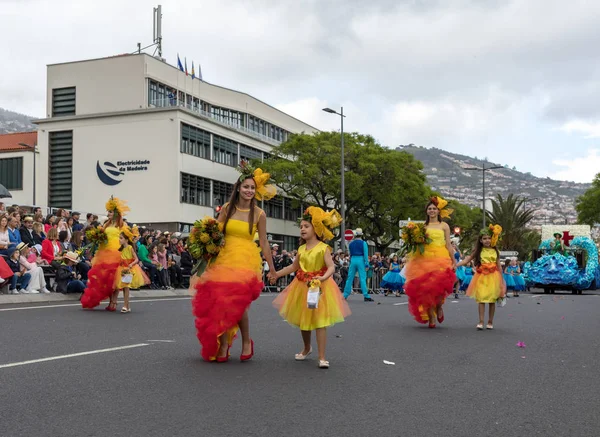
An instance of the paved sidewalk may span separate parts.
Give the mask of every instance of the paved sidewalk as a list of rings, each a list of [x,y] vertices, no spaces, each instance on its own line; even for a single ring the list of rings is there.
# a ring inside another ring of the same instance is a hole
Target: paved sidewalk
[[[81,295],[77,293],[70,294],[50,293],[48,294],[30,294],[8,295],[0,294],[0,305],[7,304],[36,303],[58,302],[65,301],[78,301]],[[149,298],[190,296],[188,289],[163,290],[159,290],[143,289],[143,290],[130,291],[131,298]]]

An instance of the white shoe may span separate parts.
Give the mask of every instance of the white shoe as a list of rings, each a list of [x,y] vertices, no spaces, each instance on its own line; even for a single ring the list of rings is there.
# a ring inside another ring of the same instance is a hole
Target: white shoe
[[[25,289],[21,289],[20,294],[25,294],[29,294],[30,292]],[[17,292],[15,289],[15,294],[18,294]]]
[[[308,356],[312,354],[312,346],[309,350],[309,352],[305,355],[301,353],[295,354],[295,360],[298,361],[304,361]]]
[[[329,367],[329,361],[323,360],[319,360],[319,364],[318,367],[322,369],[328,369]]]
[[[41,292],[38,290],[32,290],[30,291],[29,292],[29,293],[34,294],[38,294]]]
[[[4,283],[5,281],[6,280],[0,277],[0,284]]]
[[[45,287],[40,291],[45,294],[49,294],[51,292]]]
[[[9,290],[9,294],[19,294],[19,293],[16,289],[14,290]]]

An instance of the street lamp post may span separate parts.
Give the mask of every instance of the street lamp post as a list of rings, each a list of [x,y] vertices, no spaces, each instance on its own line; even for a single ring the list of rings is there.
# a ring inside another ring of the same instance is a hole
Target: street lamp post
[[[481,168],[474,167],[472,168],[463,168],[464,170],[473,171],[482,171],[482,180],[483,202],[483,227],[485,230],[486,224],[486,200],[485,177],[485,172],[489,170],[500,169],[505,168],[502,166],[485,167],[485,161]]]
[[[33,201],[32,199],[33,206],[36,206],[36,156],[38,152],[37,151],[37,145],[33,145],[33,146],[23,143],[17,143],[20,145],[29,148],[33,153]]]
[[[341,107],[340,112],[334,110],[329,108],[324,108],[323,111],[333,114],[339,115],[341,120],[341,200],[340,213],[342,217],[341,229],[340,248],[344,252],[345,240],[345,167],[344,144],[344,120],[343,107]]]

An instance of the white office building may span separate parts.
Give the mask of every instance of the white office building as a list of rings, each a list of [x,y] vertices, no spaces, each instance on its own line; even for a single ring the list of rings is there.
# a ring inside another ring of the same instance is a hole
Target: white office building
[[[196,219],[213,214],[213,208],[226,202],[238,174],[235,169],[241,159],[265,158],[274,146],[286,140],[290,133],[313,133],[316,129],[247,94],[193,79],[177,68],[146,54],[137,54],[51,65],[47,66],[47,118],[38,120],[38,204],[101,213],[105,202],[111,195],[127,200],[131,210],[130,221],[165,230],[186,232]],[[272,240],[282,242],[285,249],[296,248],[298,232],[296,221],[302,209],[279,196],[263,204],[268,220],[268,232]]]

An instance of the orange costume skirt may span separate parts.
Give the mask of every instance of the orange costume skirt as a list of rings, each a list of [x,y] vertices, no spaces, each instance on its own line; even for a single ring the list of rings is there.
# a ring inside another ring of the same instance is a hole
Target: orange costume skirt
[[[494,262],[480,265],[476,270],[476,271],[467,290],[466,295],[474,299],[479,303],[494,303],[500,298],[506,297],[506,285],[502,273],[497,269],[497,264]]]
[[[444,302],[445,298],[453,292],[454,285],[457,279],[452,267],[453,263],[445,246],[428,244],[423,254],[417,252],[411,255],[406,267],[406,279],[405,292],[409,300],[409,311],[418,323],[425,323],[429,322],[428,310],[436,307]]]
[[[88,309],[96,307],[104,300],[109,298],[115,290],[115,280],[117,272],[121,262],[121,253],[119,250],[120,245],[119,240],[120,230],[115,227],[109,227],[105,229],[108,239],[107,243],[98,249],[92,261],[92,267],[88,273],[88,280],[87,285],[81,300],[82,307]]]
[[[195,293],[192,300],[193,313],[195,317],[195,325],[198,339],[202,346],[201,355],[206,361],[215,361],[220,347],[220,339],[223,334],[230,347],[239,329],[237,325],[253,301],[257,299],[264,287],[261,277],[262,262],[259,249],[252,240],[226,234],[225,245],[215,260],[191,285]],[[230,220],[228,228],[235,225],[234,221]],[[243,222],[245,227],[242,229],[247,229],[247,223]]]

